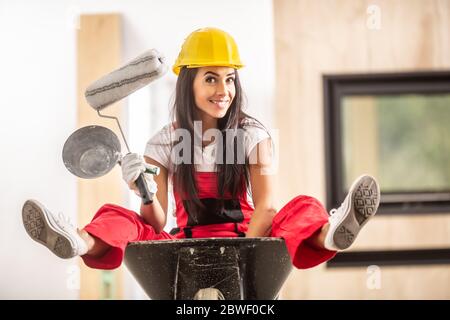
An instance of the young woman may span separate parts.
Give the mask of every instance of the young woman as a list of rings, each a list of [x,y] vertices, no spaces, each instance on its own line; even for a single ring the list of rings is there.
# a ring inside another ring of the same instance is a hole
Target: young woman
[[[261,237],[268,236],[284,238],[294,266],[298,268],[310,268],[333,257],[337,251],[347,249],[354,241],[360,230],[375,213],[379,205],[380,193],[379,187],[374,178],[364,175],[355,181],[342,205],[328,214],[318,200],[308,196],[297,196],[278,211],[273,205],[272,160],[272,139],[264,126],[243,111],[243,96],[238,71],[242,66],[236,44],[230,35],[220,29],[206,28],[194,31],[186,38],[173,69],[178,76],[174,109],[175,121],[162,128],[147,144],[144,157],[134,154],[127,154],[122,160],[122,170],[124,181],[138,194],[135,181],[148,165],[155,165],[161,169],[158,176],[145,175],[150,191],[155,194],[153,204],[141,206],[140,215],[123,207],[107,204],[101,207],[90,224],[79,230],[68,224],[64,218],[55,216],[36,200],[27,200],[23,207],[23,220],[26,230],[33,239],[44,245],[61,258],[69,258],[79,255],[89,267],[103,269],[117,268],[122,262],[126,245],[132,241],[216,237]],[[163,230],[167,220],[169,186],[173,186],[175,202],[175,213],[178,227],[168,233]]]

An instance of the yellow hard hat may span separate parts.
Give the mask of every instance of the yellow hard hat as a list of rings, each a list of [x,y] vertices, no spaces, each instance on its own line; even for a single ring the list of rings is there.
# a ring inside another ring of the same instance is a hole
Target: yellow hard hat
[[[236,43],[232,37],[228,33],[216,28],[202,28],[193,32],[186,38],[176,61],[172,69],[177,76],[184,65],[188,68],[196,68],[204,66],[226,66],[238,69],[244,66],[241,61]]]

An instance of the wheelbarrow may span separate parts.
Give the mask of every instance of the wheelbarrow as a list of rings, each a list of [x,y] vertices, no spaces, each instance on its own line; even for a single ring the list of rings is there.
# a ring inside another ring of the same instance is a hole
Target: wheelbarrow
[[[193,299],[204,300],[254,300],[261,299],[266,300],[277,299],[281,288],[292,268],[291,262],[283,238],[199,238],[193,239],[146,241],[133,242],[128,245],[125,252],[125,264],[149,297],[156,300],[189,300]]]

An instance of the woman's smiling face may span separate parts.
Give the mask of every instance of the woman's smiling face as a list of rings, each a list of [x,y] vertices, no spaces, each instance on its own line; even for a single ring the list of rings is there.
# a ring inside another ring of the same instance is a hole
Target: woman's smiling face
[[[227,112],[232,103],[236,93],[235,84],[235,69],[228,67],[199,67],[194,80],[193,87],[195,102],[198,109],[201,120],[216,119],[223,118]]]

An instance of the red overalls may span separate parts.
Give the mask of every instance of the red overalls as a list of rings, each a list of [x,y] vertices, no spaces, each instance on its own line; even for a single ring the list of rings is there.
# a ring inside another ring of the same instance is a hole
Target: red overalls
[[[99,258],[94,258],[87,255],[82,256],[86,265],[92,268],[103,269],[114,269],[121,265],[126,247],[129,242],[148,240],[161,240],[191,238],[228,237],[244,237],[254,208],[247,202],[247,193],[238,199],[225,199],[223,207],[218,205],[217,196],[217,177],[215,172],[196,172],[199,199],[200,199],[206,208],[194,217],[185,210],[182,199],[175,192],[177,228],[168,233],[164,231],[158,234],[154,231],[153,227],[145,223],[142,217],[135,212],[122,207],[110,204],[106,204],[99,209],[91,222],[84,228],[87,232],[108,244],[112,247],[105,255]],[[294,266],[301,269],[310,268],[330,259],[334,256],[336,252],[311,246],[308,242],[308,238],[318,231],[328,220],[328,214],[318,200],[307,196],[298,196],[286,204],[273,219],[271,237],[283,237]]]

